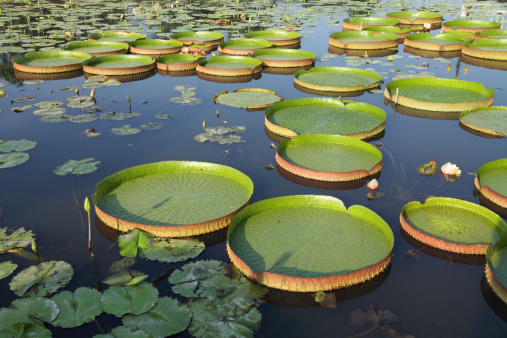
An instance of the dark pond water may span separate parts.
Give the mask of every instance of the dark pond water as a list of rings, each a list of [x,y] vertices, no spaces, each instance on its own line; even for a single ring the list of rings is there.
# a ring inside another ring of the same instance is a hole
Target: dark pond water
[[[293,76],[263,72],[259,78],[243,83],[221,83],[204,80],[195,75],[180,77],[149,73],[145,77],[113,87],[96,88],[95,100],[108,111],[128,112],[127,94],[132,100],[132,111],[142,114],[126,122],[98,120],[90,123],[41,123],[33,108],[17,114],[9,108],[32,103],[10,103],[12,99],[21,96],[36,96],[36,102],[50,100],[63,101],[74,93],[60,90],[64,86],[82,86],[85,76],[33,84],[12,80],[8,64],[9,53],[4,53],[4,87],[7,97],[0,99],[0,138],[5,140],[25,138],[39,142],[37,147],[29,151],[31,159],[18,167],[0,170],[0,206],[3,212],[0,227],[32,229],[37,235],[41,260],[64,260],[73,265],[75,275],[66,290],[95,286],[96,278],[87,248],[86,214],[75,205],[93,194],[98,181],[120,170],[137,165],[166,160],[191,160],[224,164],[240,170],[251,178],[255,186],[252,202],[280,196],[299,194],[329,195],[340,199],[348,206],[360,204],[378,213],[391,227],[395,237],[394,254],[389,270],[372,282],[348,292],[338,292],[337,308],[324,308],[311,301],[311,296],[285,293],[273,293],[265,304],[261,305],[262,320],[258,336],[270,337],[291,336],[349,337],[360,334],[369,328],[351,325],[350,314],[357,309],[365,310],[372,306],[392,311],[399,320],[389,324],[393,331],[378,328],[363,336],[381,337],[396,333],[421,337],[504,337],[506,333],[507,307],[496,298],[485,282],[483,262],[464,262],[458,257],[424,251],[405,239],[400,231],[399,215],[404,205],[412,200],[423,201],[430,195],[456,198],[479,203],[473,192],[473,174],[483,163],[507,157],[507,140],[477,136],[463,129],[457,120],[441,120],[401,111],[385,106],[383,93],[365,93],[355,99],[383,108],[387,113],[385,133],[371,144],[381,141],[384,164],[379,182],[383,197],[372,201],[368,200],[366,186],[346,190],[317,188],[299,184],[285,178],[276,170],[265,170],[268,163],[276,165],[274,143],[264,132],[264,112],[239,109],[213,103],[214,94],[241,88],[261,88],[273,90],[286,99],[319,96],[305,93],[295,88]],[[341,30],[340,21],[356,13],[385,15],[390,9],[420,9],[420,2],[405,2],[405,7],[383,1],[372,3],[346,1],[340,6],[335,1],[303,2],[278,2],[271,16],[251,20],[259,24],[267,20],[270,25],[285,26],[284,17],[300,18],[301,27],[292,27],[302,32],[301,48],[317,54],[316,66],[346,66],[345,55],[329,54],[328,34]],[[386,84],[396,75],[393,71],[430,72],[439,77],[476,81],[496,91],[494,105],[507,105],[507,75],[505,71],[466,63],[458,55],[443,62],[426,57],[414,58],[400,45],[396,55],[404,56],[389,65],[363,64],[358,68],[372,68],[384,74]],[[471,3],[468,9],[459,2],[441,2],[447,19],[469,15],[505,23],[506,6],[499,2]],[[97,223],[91,234],[99,279],[104,278],[110,265],[120,257],[113,235]],[[192,137],[202,132],[203,120],[209,127],[227,124],[246,126],[247,130],[241,135],[246,142],[229,145],[195,142]],[[51,329],[55,337],[92,336],[121,325],[120,320],[103,313],[96,321],[76,329]],[[419,165],[433,159],[442,164],[449,161],[458,165],[464,173],[456,182],[448,182],[439,174],[426,178],[415,171]],[[97,171],[83,176],[56,176],[52,170],[71,159],[91,158],[102,161]],[[128,136],[115,136],[110,130],[128,124],[135,127],[147,122],[163,122],[164,128]],[[199,105],[184,105],[170,102],[169,98],[180,96],[175,85],[194,86]],[[199,259],[228,260],[223,236],[207,247]],[[124,29],[141,27],[154,38],[155,18],[130,16]],[[167,264],[139,260],[135,267],[153,277],[168,268]],[[9,288],[10,277],[0,280],[0,306],[7,307],[16,297]],[[19,265],[17,272],[35,263],[30,256],[2,255],[0,262],[11,260]],[[250,14],[256,6],[268,13],[274,2],[250,3]],[[155,120],[152,115],[161,112],[175,114],[170,120]],[[97,138],[86,138],[84,130],[91,127],[102,134]],[[153,3],[126,3],[125,8],[150,7]],[[229,16],[234,14],[236,3],[218,2],[219,6],[229,6]],[[166,281],[159,287],[160,295],[169,294],[170,286]],[[176,18],[170,25],[161,24],[166,33],[175,28]],[[236,39],[238,29],[231,31],[228,27],[221,29]],[[423,62],[429,62],[427,69],[415,69],[409,65],[422,66]],[[413,249],[419,254],[414,258],[406,253]],[[79,114],[79,109],[68,109],[71,115]],[[81,94],[88,95],[91,89],[80,89]],[[123,13],[118,2],[114,13]],[[5,28],[10,21],[2,16]],[[180,26],[189,23],[188,19],[182,19]],[[368,59],[385,61],[383,56]]]

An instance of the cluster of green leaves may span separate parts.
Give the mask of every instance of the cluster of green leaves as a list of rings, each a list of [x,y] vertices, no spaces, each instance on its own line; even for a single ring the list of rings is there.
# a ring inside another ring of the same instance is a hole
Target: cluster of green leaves
[[[54,173],[60,176],[64,176],[68,174],[81,175],[92,173],[98,169],[97,165],[101,164],[101,161],[97,161],[93,158],[88,158],[81,160],[70,160],[66,162],[62,165],[55,167]]]
[[[196,87],[184,85],[178,85],[173,87],[173,88],[181,93],[181,96],[177,97],[173,97],[168,100],[171,102],[176,103],[184,105],[196,105],[201,103],[202,99],[195,98],[196,92],[194,91],[198,88]]]
[[[33,148],[37,145],[37,142],[24,139],[19,140],[0,140],[0,153],[5,153],[0,155],[0,169],[9,168],[20,165],[24,163],[30,159],[30,155],[28,153],[24,152]]]

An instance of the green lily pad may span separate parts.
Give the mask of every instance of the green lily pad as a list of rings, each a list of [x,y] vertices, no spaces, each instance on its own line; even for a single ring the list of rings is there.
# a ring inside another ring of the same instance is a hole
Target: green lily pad
[[[160,112],[153,115],[153,118],[160,119],[171,119],[176,115],[173,113],[164,113]]]
[[[398,11],[394,12],[390,12],[386,14],[386,17],[395,19],[400,20],[402,25],[422,25],[426,23],[435,24],[439,24],[442,20],[443,15],[438,13],[433,12],[421,11],[417,12],[409,11]]]
[[[206,44],[217,45],[224,40],[224,34],[220,33],[221,32],[201,31],[194,32],[188,31],[182,32],[174,33],[169,36],[171,40],[178,40],[182,42],[186,45],[199,44]]]
[[[183,237],[216,230],[227,226],[229,219],[244,205],[248,203],[253,189],[253,185],[250,179],[239,171],[226,166],[201,162],[168,161],[143,165],[123,170],[101,181],[97,186],[94,200],[99,218],[104,213],[116,218],[113,226],[122,230],[125,225],[125,231],[134,227],[147,231],[161,237]],[[140,192],[146,189],[150,190],[150,194],[143,194],[143,199],[139,199]],[[106,224],[111,223],[106,219],[102,219]]]
[[[130,50],[131,53],[147,55],[158,55],[165,54],[178,53],[183,45],[181,41],[172,40],[150,39],[143,39],[129,42]]]
[[[98,119],[98,116],[94,115],[96,114],[92,114],[86,113],[88,114],[83,114],[71,116],[69,119],[69,122],[76,123],[87,123],[92,122]]]
[[[16,103],[23,103],[31,101],[36,100],[36,98],[32,96],[20,96],[22,97],[18,97],[12,100],[11,101],[11,102]]]
[[[123,54],[113,54],[111,55],[99,56],[83,62],[83,69],[86,73],[104,75],[124,75],[135,74],[151,70],[155,68],[155,62],[149,55]]]
[[[48,338],[52,336],[49,330],[44,328],[44,324],[40,321],[36,319],[29,318],[28,315],[21,311],[13,309],[1,308],[0,311],[0,330],[5,337],[35,337]]]
[[[390,227],[382,218],[367,208],[357,205],[346,208],[341,200],[327,196],[301,195],[280,197],[264,200],[248,206],[236,215],[228,229],[228,254],[235,266],[247,277],[262,285],[291,291],[308,292],[324,291],[356,284],[372,278],[386,268],[390,260],[394,241],[394,236]]]
[[[435,111],[460,112],[482,106],[488,106],[492,104],[494,95],[494,89],[487,89],[481,84],[476,82],[438,78],[412,78],[393,81],[387,84],[384,93],[385,97],[396,103],[410,108],[423,109],[429,111]],[[395,98],[397,89],[399,97]]]
[[[82,69],[82,62],[93,57],[88,54],[79,52],[56,50],[51,50],[49,51],[36,51],[27,53],[23,55],[16,55],[11,59],[15,70],[17,70],[29,73],[56,73],[72,71]]]
[[[421,49],[443,51],[448,51],[461,50],[464,42],[470,42],[472,38],[467,37],[456,34],[438,34],[434,36],[429,33],[415,33],[406,36],[405,41],[405,46]]]
[[[11,307],[24,313],[30,318],[36,318],[42,321],[49,323],[53,321],[59,314],[60,310],[56,303],[52,300],[46,298],[40,297],[32,297],[30,298],[26,298],[14,300],[11,304]]]
[[[137,229],[133,229],[125,234],[121,234],[118,238],[118,242],[120,249],[120,254],[125,257],[131,258],[135,258],[142,250],[150,247],[147,243],[147,239],[155,237],[154,235],[148,232]]]
[[[364,27],[373,26],[395,26],[399,25],[402,21],[395,19],[391,18],[377,17],[372,16],[368,17],[364,16],[356,16],[358,17],[347,18],[343,20],[343,28],[346,29],[356,30],[360,30]]]
[[[246,131],[246,127],[242,126],[234,126],[230,127],[220,126],[217,127],[209,127],[204,130],[206,131],[193,137],[195,141],[203,143],[208,141],[211,142],[217,142],[221,144],[229,144],[243,142],[242,137],[238,135],[224,135],[228,133],[234,133]]]
[[[306,178],[324,181],[350,181],[364,178],[374,174],[380,171],[382,167],[382,153],[375,147],[363,141],[344,136],[330,135],[298,135],[291,139],[287,139],[280,143],[277,149],[276,161],[279,166],[292,173]]]
[[[156,130],[160,129],[165,125],[162,123],[157,123],[150,122],[142,124],[139,128],[145,130]]]
[[[369,50],[372,49],[384,49],[396,47],[398,46],[398,42],[399,36],[396,34],[388,32],[355,31],[344,31],[333,33],[329,36],[329,42],[330,46],[347,49]]]
[[[111,332],[111,333],[103,335],[97,335],[93,337],[96,338],[148,338],[152,337],[149,334],[142,330],[137,328],[132,328],[134,327],[129,328],[124,326],[114,328]]]
[[[507,158],[504,158],[486,163],[479,167],[477,171],[477,175],[474,183],[476,187],[484,197],[503,208],[507,208]]]
[[[272,49],[257,49],[250,54],[255,58],[261,60],[264,66],[273,67],[282,67],[286,68],[293,67],[300,67],[312,65],[315,61],[316,55],[312,52],[307,51],[303,50],[289,49],[274,48]]]
[[[11,262],[11,261],[7,261],[5,262],[1,262],[0,265],[0,279],[6,278],[7,277],[12,274],[17,267],[18,267],[18,265]]]
[[[457,199],[438,197],[430,197],[422,204],[417,201],[410,202],[404,206],[400,218],[403,229],[411,236],[428,245],[447,251],[465,254],[485,254],[488,246],[495,244],[502,234],[507,233],[507,225],[500,216],[480,205]]]
[[[67,122],[71,115],[64,114],[60,113],[56,114],[52,114],[41,116],[42,117],[38,120],[41,122],[46,123],[58,123]]]
[[[295,83],[306,88],[314,90],[330,92],[351,92],[375,88],[379,86],[382,80],[382,78],[380,74],[371,71],[360,69],[344,67],[315,67],[307,71],[305,70],[300,70],[294,74]]]
[[[180,71],[191,70],[195,69],[199,60],[204,58],[204,56],[200,55],[195,56],[190,54],[170,54],[172,55],[167,55],[160,57],[156,59],[156,65],[158,69],[169,71]]]
[[[73,96],[66,98],[68,102],[67,106],[71,108],[81,108],[91,106],[95,104],[95,103],[94,99],[89,96],[85,95],[75,95],[77,96]]]
[[[507,60],[507,35],[505,39],[479,39],[472,42],[464,42],[463,47],[462,54],[482,59],[500,60],[504,61]]]
[[[38,265],[34,265],[23,270],[15,276],[14,276],[9,285],[11,290],[20,297],[27,295],[30,297],[38,297],[48,295],[55,292],[60,288],[65,286],[70,280],[73,274],[73,270],[69,263],[62,261],[52,261],[48,262],[44,262]]]
[[[29,246],[35,238],[35,234],[31,230],[27,231],[23,228],[19,228],[14,230],[10,230],[7,228],[0,228],[0,252],[5,251],[12,248],[24,248]]]
[[[477,20],[458,20],[454,21],[447,21],[443,23],[442,28],[444,31],[453,30],[464,30],[473,32],[480,31],[486,29],[493,29],[500,28],[501,24],[497,22],[492,22]]]
[[[211,75],[224,76],[233,76],[250,75],[262,71],[262,61],[250,57],[242,56],[214,56],[207,60],[200,60],[196,68],[197,72],[200,72]]]
[[[126,327],[138,328],[144,331],[154,337],[164,337],[176,334],[186,329],[190,322],[191,318],[191,314],[187,306],[182,305],[175,299],[164,297],[159,299],[156,305],[149,311],[143,314],[137,316],[131,315],[125,315],[123,318],[123,322]]]
[[[129,126],[131,125],[125,125],[119,128],[112,128],[111,131],[113,134],[118,135],[133,135],[138,133],[141,132],[141,129],[137,128],[133,128]]]
[[[486,258],[487,262],[486,267],[486,278],[488,283],[497,296],[505,303],[507,303],[507,236],[503,235],[493,246],[488,247],[486,254]]]
[[[351,136],[355,138],[364,139],[380,133],[385,127],[386,112],[379,108],[365,103],[347,100],[343,101],[337,99],[327,98],[301,98],[282,101],[271,106],[266,110],[265,116],[266,127],[271,131],[278,135],[286,137],[292,137],[302,134],[321,134],[342,135]]]
[[[51,324],[58,327],[67,328],[74,328],[90,322],[103,312],[103,311],[100,305],[100,294],[97,290],[88,288],[80,287],[73,292],[65,291],[61,292],[53,297],[52,299],[58,306],[60,310],[59,314]]]
[[[7,152],[5,153],[14,152],[21,152],[29,150],[34,148],[37,144],[37,142],[25,139],[20,139],[22,140],[8,140],[4,142],[0,143],[0,152]]]
[[[62,165],[55,168],[54,173],[60,176],[64,176],[68,174],[81,175],[92,173],[98,169],[97,165],[101,164],[101,161],[95,161],[94,157],[81,160],[70,160],[66,162]]]
[[[202,282],[216,276],[225,275],[228,271],[222,262],[214,260],[210,260],[208,261],[204,261],[192,262],[185,265],[179,270],[174,271],[169,278],[169,282],[174,285],[172,291],[186,297],[197,297],[196,291],[199,289]]]
[[[231,40],[220,43],[218,50],[221,53],[232,55],[241,55],[245,56],[254,51],[259,49],[270,48],[273,46],[273,43],[260,39],[244,39],[240,40]]]
[[[112,111],[114,112],[108,112],[100,114],[99,117],[102,120],[111,120],[120,121],[126,119],[130,119],[135,117],[140,116],[140,113],[130,113],[116,112]]]
[[[129,46],[128,44],[120,42],[108,41],[75,41],[67,44],[64,48],[64,50],[77,51],[89,54],[93,56],[99,56],[113,54],[118,54],[127,53]]]
[[[56,107],[54,108],[44,108],[38,109],[33,112],[34,115],[42,116],[59,115],[63,114],[66,112],[66,108]]]
[[[28,153],[20,152],[13,152],[5,154],[0,154],[0,169],[2,169],[14,167],[22,164],[26,162],[30,159],[30,155]]]
[[[469,128],[488,134],[500,137],[507,137],[507,107],[503,106],[493,106],[489,107],[479,107],[472,110],[462,112],[460,115],[460,122]]]
[[[92,106],[80,108],[83,113],[87,113],[89,114],[102,112],[105,108],[101,106],[98,106],[94,105]]]
[[[128,271],[122,271],[109,276],[105,279],[102,282],[102,283],[114,286],[130,286],[133,280],[138,277],[143,276],[145,276],[144,273],[138,271],[132,270]]]
[[[105,312],[116,316],[121,317],[125,314],[141,315],[153,308],[157,302],[159,292],[151,283],[142,283],[141,285],[135,286],[113,286],[104,291],[103,295],[101,296],[100,301]]]
[[[59,107],[63,105],[63,102],[59,101],[44,101],[36,103],[33,105],[36,106],[41,109],[45,109]]]
[[[507,29],[486,29],[488,30],[483,30],[476,33],[479,37],[497,39],[506,39],[507,37]]]
[[[104,41],[119,42],[128,43],[128,42],[146,38],[146,35],[142,33],[130,32],[116,31],[118,32],[110,31],[104,32],[99,32],[88,35],[88,40],[95,41]]]
[[[268,90],[264,89],[250,88],[244,89],[238,89],[233,92],[229,93],[225,92],[215,95],[215,102],[234,107],[238,108],[255,109],[262,109],[267,107],[272,104],[283,100],[283,98],[279,96],[273,91]]]
[[[194,239],[182,239],[160,238],[149,238],[145,243],[149,246],[141,251],[140,257],[161,262],[167,263],[183,261],[188,259],[197,257],[205,249],[204,243]]]

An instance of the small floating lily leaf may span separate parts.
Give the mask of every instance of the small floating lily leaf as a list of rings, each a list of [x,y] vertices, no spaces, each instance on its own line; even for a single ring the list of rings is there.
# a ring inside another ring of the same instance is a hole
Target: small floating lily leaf
[[[41,117],[39,121],[46,123],[60,123],[68,121],[68,120],[70,117],[70,115],[62,114],[58,115],[46,115]]]
[[[35,100],[36,98],[32,96],[21,96],[23,97],[18,97],[12,100],[11,101],[11,102],[16,103],[22,103]]]
[[[33,105],[24,105],[26,106],[17,107],[9,108],[13,111],[17,113],[23,112],[33,107]]]
[[[116,112],[112,111],[114,112],[109,112],[103,113],[99,115],[99,118],[103,120],[121,120],[126,119],[126,117],[124,113],[120,112]]]
[[[225,266],[222,262],[214,260],[210,260],[208,261],[201,261],[189,263],[184,266],[179,270],[174,271],[169,278],[169,282],[174,285],[172,290],[176,293],[186,297],[197,297],[195,291],[203,280],[209,279],[211,277],[217,275],[225,275],[227,271]]]
[[[70,160],[66,162],[61,166],[57,166],[53,172],[58,175],[63,176],[68,174],[81,175],[92,173],[98,169],[97,165],[101,164],[101,161],[95,161],[94,157],[81,160]]]
[[[10,289],[17,295],[21,297],[27,294],[31,297],[35,296],[38,297],[48,295],[54,292],[68,283],[73,275],[73,269],[71,265],[63,261],[50,261],[48,262],[44,262],[38,265],[31,266],[23,270],[14,277],[10,283]]]
[[[118,81],[113,79],[110,79],[106,81],[103,84],[106,86],[117,86],[121,85],[121,82]]]
[[[138,252],[151,246],[147,244],[147,239],[155,237],[153,234],[137,229],[135,229],[125,234],[120,235],[118,239],[118,244],[120,248],[120,254],[125,257],[133,258],[137,256]]]
[[[79,86],[66,86],[61,88],[62,91],[67,91],[74,92],[80,88]]]
[[[125,125],[119,128],[112,128],[111,131],[113,134],[118,135],[133,135],[138,133],[141,132],[141,129],[137,128],[131,128],[130,125]]]
[[[5,251],[12,248],[19,248],[28,247],[31,243],[35,236],[31,230],[27,231],[23,228],[20,228],[10,232],[7,228],[0,228],[0,252]]]
[[[124,271],[128,271],[136,262],[136,258],[130,258],[124,257],[119,260],[113,263],[109,269],[110,274],[111,273],[116,273]]]
[[[6,261],[8,262],[4,262],[0,263],[0,279],[2,279],[12,274],[17,267],[18,265],[11,262],[12,261]]]
[[[113,286],[104,291],[103,295],[101,296],[100,301],[105,312],[120,317],[126,314],[140,315],[150,310],[157,303],[158,295],[158,291],[151,283],[145,283],[135,286]]]
[[[33,105],[39,107],[37,108],[45,109],[59,107],[64,103],[60,101],[43,101],[41,102],[36,103]]]
[[[244,142],[246,141],[243,141],[241,136],[237,135],[228,135],[230,136],[223,137],[218,140],[218,143],[221,144],[230,144]]]
[[[87,123],[92,122],[98,119],[98,117],[94,114],[82,114],[78,115],[72,116],[69,118],[69,122],[76,123]]]
[[[94,99],[89,96],[85,95],[80,95],[82,96],[76,95],[78,96],[73,96],[66,98],[68,102],[67,106],[73,108],[82,108],[91,106],[95,104],[95,103]]]
[[[66,112],[66,108],[55,107],[53,108],[42,108],[34,111],[33,113],[34,115],[45,116],[58,115],[63,114]]]
[[[161,262],[169,263],[182,261],[196,257],[205,249],[204,243],[194,239],[184,239],[162,238],[149,238],[146,243],[150,246],[142,250],[140,257]]]
[[[159,119],[171,119],[176,115],[173,113],[164,113],[160,112],[153,115],[154,118]]]
[[[51,331],[45,328],[43,323],[38,320],[29,318],[26,314],[21,311],[13,309],[3,308],[0,311],[0,331],[4,337],[35,337],[40,338],[51,337]]]
[[[205,129],[205,133],[198,134],[194,138],[195,141],[200,142],[205,142],[207,141],[214,142],[218,141],[221,144],[229,144],[243,142],[241,136],[234,135],[224,136],[224,134],[229,133],[234,133],[246,131],[246,127],[242,126],[233,126],[229,127],[219,126],[217,127],[209,127]]]
[[[191,314],[187,306],[182,305],[175,299],[164,297],[159,299],[158,303],[148,312],[138,316],[131,315],[127,315],[123,318],[123,322],[126,327],[138,328],[146,332],[153,337],[164,337],[176,334],[186,329],[190,322],[191,318]]]
[[[52,300],[46,298],[40,297],[33,297],[29,298],[26,298],[14,300],[10,306],[26,314],[30,318],[37,318],[42,321],[50,323],[58,316],[60,310],[56,303]]]
[[[83,113],[97,113],[102,112],[105,108],[101,106],[95,106],[96,105],[92,106],[80,108]]]
[[[111,333],[103,335],[95,335],[94,338],[150,338],[151,336],[149,335],[144,331],[140,329],[131,327],[131,328],[126,327],[124,326],[114,328],[111,332]]]
[[[37,145],[37,142],[25,139],[20,139],[22,140],[9,140],[4,142],[0,144],[0,152],[5,152],[7,153],[15,151],[16,152],[21,152],[29,150],[33,148]]]
[[[164,125],[163,123],[159,123],[147,122],[149,123],[145,123],[140,126],[140,129],[149,130],[157,130],[163,127]]]
[[[100,293],[96,290],[82,287],[75,290],[74,292],[66,291],[61,292],[52,298],[54,302],[58,305],[60,311],[55,320],[51,323],[52,325],[64,328],[74,328],[90,322],[94,320],[96,316],[100,315],[103,311],[100,305]]]

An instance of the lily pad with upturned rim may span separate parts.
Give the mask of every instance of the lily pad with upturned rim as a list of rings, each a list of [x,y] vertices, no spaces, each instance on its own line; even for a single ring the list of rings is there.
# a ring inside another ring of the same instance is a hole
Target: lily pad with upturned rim
[[[327,98],[303,98],[282,101],[271,106],[266,110],[265,117],[265,126],[272,132],[278,135],[290,138],[302,134],[325,134],[350,136],[354,138],[363,139],[373,136],[383,131],[385,127],[386,112],[379,108],[365,103],[349,100],[342,101],[337,99]]]
[[[490,107],[479,107],[472,110],[462,112],[460,115],[460,122],[467,127],[487,134],[499,137],[507,137],[507,106],[492,106]]]
[[[388,83],[385,88],[384,96],[393,102],[411,108],[422,109],[430,111],[460,112],[478,107],[492,105],[494,97],[494,92],[493,88],[487,89],[481,84],[476,82],[468,81],[439,78],[411,78],[398,80]],[[399,97],[396,99],[396,92],[397,88]]]
[[[410,28],[401,28],[397,26],[374,26],[370,27],[366,27],[361,30],[363,31],[382,32],[393,33],[398,35],[399,36],[398,43],[403,43],[406,36],[410,34],[412,32]]]
[[[257,49],[250,54],[255,58],[261,60],[264,66],[273,67],[282,67],[286,68],[297,67],[302,67],[312,65],[316,62],[315,61],[316,55],[312,52],[307,51],[303,50],[289,49],[274,48],[272,49]]]
[[[329,92],[351,92],[372,89],[380,86],[382,79],[380,74],[370,71],[361,69],[345,67],[315,67],[307,71],[305,70],[300,70],[294,74],[294,80],[296,84],[313,90]]]
[[[128,32],[118,31],[116,32],[110,31],[106,32],[99,32],[88,35],[88,41],[104,41],[121,42],[126,43],[137,40],[146,38],[146,34],[133,32]]]
[[[398,46],[398,41],[399,37],[397,34],[386,32],[358,31],[344,31],[342,32],[337,32],[329,35],[329,45],[337,48],[366,50],[373,49],[386,49],[396,47]]]
[[[291,139],[287,139],[280,143],[277,148],[276,159],[277,164],[286,170],[296,175],[306,178],[322,181],[340,182],[341,181],[351,181],[361,179],[377,173],[382,169],[382,154],[377,148],[363,141],[344,136],[332,135],[298,135]]]
[[[325,291],[354,285],[373,278],[386,268],[391,258],[394,241],[394,236],[388,224],[370,209],[357,205],[346,208],[341,200],[328,196],[301,195],[274,198],[261,201],[249,206],[237,214],[229,226],[228,231],[227,250],[232,263],[246,276],[260,284],[279,289],[300,292],[308,292]]]
[[[452,198],[438,197],[430,197],[422,204],[417,201],[410,202],[404,206],[400,216],[401,227],[412,237],[425,244],[446,251],[462,254],[485,254],[489,245],[494,245],[503,234],[507,232],[507,225],[501,217],[484,207],[467,201]]]
[[[389,18],[400,20],[402,25],[423,25],[427,23],[434,25],[439,24],[442,22],[443,15],[438,13],[433,12],[421,11],[417,12],[409,11],[398,11],[394,12],[390,12],[386,14],[386,17]]]
[[[248,110],[256,110],[263,109],[275,103],[283,100],[283,98],[279,96],[273,91],[265,89],[255,88],[247,88],[243,89],[238,89],[231,93],[225,92],[215,95],[214,102],[238,108],[245,108]]]
[[[503,208],[507,208],[507,158],[492,161],[484,164],[478,168],[476,178],[475,176],[474,184],[476,188],[484,197]]]
[[[488,247],[486,254],[486,260],[487,260],[485,272],[486,278],[488,283],[497,296],[505,303],[507,303],[507,236],[503,235],[494,246]]]
[[[347,18],[343,20],[343,28],[349,30],[360,30],[364,27],[379,26],[396,26],[401,24],[401,20],[389,18],[379,17],[354,17],[352,18]]]
[[[496,29],[501,27],[501,24],[497,22],[492,22],[477,20],[457,20],[455,21],[447,21],[443,23],[442,28],[443,31],[458,30],[464,30],[474,32],[478,32],[483,30],[492,29]]]
[[[82,63],[92,57],[92,55],[80,52],[70,51],[55,50],[53,51],[36,51],[27,53],[23,55],[16,55],[11,59],[13,64],[14,69],[20,71],[28,73],[53,73],[68,72],[83,69]]]
[[[183,43],[180,41],[172,40],[150,39],[143,39],[130,42],[128,44],[130,47],[130,52],[132,53],[146,55],[157,55],[177,53],[182,49]]]
[[[124,54],[128,52],[129,46],[128,44],[120,42],[106,41],[75,41],[67,44],[64,48],[64,50],[71,51],[76,51],[86,53],[96,57],[99,56],[114,54]]]
[[[216,46],[224,41],[224,34],[218,32],[204,31],[199,31],[195,32],[189,31],[184,32],[180,32],[172,34],[168,37],[172,40],[177,40],[182,41],[184,45],[201,44],[210,44]]]
[[[491,39],[507,39],[507,29],[490,29],[486,30],[480,31],[475,34],[475,39],[484,39],[482,38]]]
[[[278,46],[283,46],[294,45],[300,43],[301,37],[301,33],[295,32],[289,32],[285,30],[264,30],[260,31],[250,32],[244,35],[244,38],[251,39],[263,39],[268,41]]]
[[[492,60],[496,60],[507,61],[507,35],[505,39],[479,39],[472,42],[465,42],[463,45],[462,54],[477,58]]]
[[[250,57],[240,56],[214,56],[207,60],[200,60],[196,68],[197,71],[205,74],[217,76],[238,76],[251,75],[262,71],[262,61]]]
[[[404,45],[409,47],[427,50],[440,51],[453,51],[462,50],[463,44],[472,40],[472,38],[467,37],[455,34],[438,34],[433,36],[429,33],[416,33],[408,35],[405,39]]]
[[[113,55],[109,55],[97,57],[83,62],[83,70],[87,73],[103,75],[125,75],[146,72],[155,68],[155,61],[150,56],[144,55],[136,55],[117,54]]]
[[[218,51],[222,53],[230,55],[234,55],[245,56],[259,49],[264,49],[273,47],[273,43],[266,41],[268,40],[256,39],[245,39],[241,40],[232,40],[221,43],[218,47]]]
[[[230,167],[211,163],[179,161],[168,161],[142,165],[123,170],[104,179],[98,183],[93,199],[98,217],[107,225],[122,231],[138,228],[163,237],[183,237],[211,232],[227,226],[236,212],[248,204],[253,190],[253,183],[246,175]]]
[[[156,65],[157,69],[168,71],[181,71],[192,70],[196,68],[198,61],[205,57],[200,55],[195,56],[188,54],[183,54],[181,55],[177,54],[174,55],[168,55],[160,57],[156,59]]]

